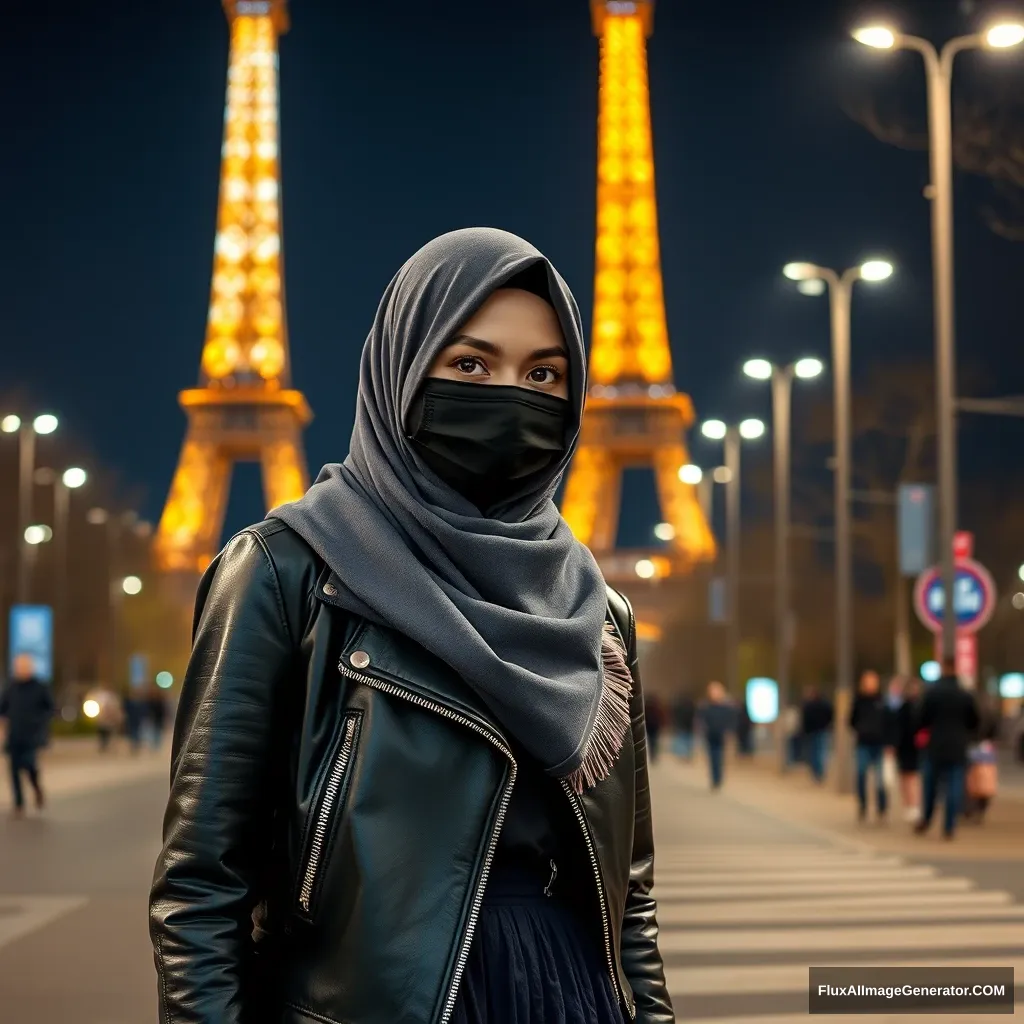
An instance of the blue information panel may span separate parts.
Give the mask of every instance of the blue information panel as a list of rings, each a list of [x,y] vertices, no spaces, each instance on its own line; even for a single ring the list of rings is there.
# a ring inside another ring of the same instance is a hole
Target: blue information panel
[[[21,655],[29,655],[33,658],[35,675],[42,681],[51,683],[53,674],[53,619],[52,610],[49,606],[35,605],[15,605],[10,609],[9,626],[9,670],[13,675],[15,658]]]
[[[898,499],[898,527],[900,571],[905,576],[917,576],[930,566],[935,556],[934,547],[934,489],[931,485],[913,484],[904,484],[899,486]]]

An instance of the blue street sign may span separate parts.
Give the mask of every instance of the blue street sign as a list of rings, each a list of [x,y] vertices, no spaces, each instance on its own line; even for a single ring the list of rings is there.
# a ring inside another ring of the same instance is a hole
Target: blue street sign
[[[900,573],[905,576],[916,576],[926,570],[935,559],[934,542],[934,489],[933,485],[911,484],[902,484],[898,492],[898,528]]]
[[[148,681],[149,669],[149,658],[144,654],[133,654],[129,660],[129,681],[131,689],[138,689],[146,685]]]
[[[708,588],[709,620],[711,624],[721,624],[726,622],[728,618],[727,595],[726,579],[720,577],[715,577],[710,580]]]
[[[53,668],[53,619],[52,610],[49,606],[31,605],[15,605],[10,609],[9,624],[9,671],[13,674],[15,657],[25,654],[33,658],[35,675],[43,682],[52,682]]]
[[[996,601],[996,592],[993,580],[984,567],[970,559],[962,559],[957,563],[954,590],[953,605],[957,630],[974,633],[985,625],[993,613]],[[935,632],[941,632],[946,602],[940,567],[932,567],[919,577],[915,589],[915,607],[922,623]]]

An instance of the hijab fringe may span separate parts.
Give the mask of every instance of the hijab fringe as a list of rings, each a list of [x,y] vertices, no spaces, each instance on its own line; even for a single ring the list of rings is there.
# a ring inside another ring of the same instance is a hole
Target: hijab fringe
[[[567,776],[566,781],[577,795],[599,783],[610,774],[631,727],[630,701],[632,692],[632,677],[626,661],[626,652],[616,629],[611,623],[605,622],[602,635],[602,666],[603,672],[602,691],[595,718],[580,765]]]

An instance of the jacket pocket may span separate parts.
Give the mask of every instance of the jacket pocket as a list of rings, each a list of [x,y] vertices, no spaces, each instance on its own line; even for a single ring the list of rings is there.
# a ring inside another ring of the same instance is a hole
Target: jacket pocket
[[[313,810],[306,831],[307,838],[300,866],[297,895],[297,908],[300,915],[308,919],[312,917],[322,871],[344,799],[346,784],[353,759],[359,728],[360,713],[352,712],[344,715],[321,790],[312,806]]]

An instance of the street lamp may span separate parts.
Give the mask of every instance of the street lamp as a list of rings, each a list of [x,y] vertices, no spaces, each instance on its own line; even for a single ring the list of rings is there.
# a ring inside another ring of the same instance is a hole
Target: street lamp
[[[763,436],[765,429],[763,422],[756,419],[746,419],[737,425],[727,425],[723,420],[711,419],[701,424],[701,433],[705,438],[724,441],[725,466],[715,469],[714,480],[726,484],[726,529],[727,615],[726,684],[733,697],[740,697],[739,660],[740,632],[739,603],[740,559],[740,450],[742,440],[755,440]],[[725,474],[720,473],[721,468],[727,470]]]
[[[69,683],[71,674],[69,670],[70,650],[67,608],[70,504],[71,492],[84,486],[88,478],[87,472],[79,467],[69,467],[58,477],[53,473],[54,493],[54,505],[57,549],[55,617],[56,621],[56,647],[61,680],[65,686]]]
[[[789,568],[791,430],[792,383],[794,378],[809,380],[820,376],[825,367],[820,359],[806,357],[781,368],[763,358],[748,359],[743,366],[744,373],[752,379],[771,382],[773,418],[773,436],[775,524],[776,642],[777,680],[782,708],[788,707],[791,700],[789,677],[790,630],[791,616]],[[780,735],[780,766],[785,766],[785,741]]]
[[[52,434],[58,428],[58,420],[56,416],[47,413],[36,416],[31,423],[22,420],[19,415],[9,414],[0,419],[0,431],[9,434],[17,434],[19,439],[18,528],[23,538],[30,525],[32,514],[33,482],[35,455],[35,436]],[[31,551],[23,545],[18,544],[18,559],[17,600],[21,605],[28,602]]]
[[[142,589],[142,581],[138,576],[130,575],[123,578],[121,582],[121,588],[126,595],[133,596],[138,595]]]
[[[827,286],[830,302],[831,338],[834,396],[835,473],[834,488],[835,517],[836,615],[836,645],[837,661],[836,684],[836,782],[841,791],[847,788],[849,771],[848,736],[845,724],[853,683],[852,584],[852,540],[850,510],[851,464],[850,366],[851,304],[853,286],[858,280],[878,284],[893,274],[893,264],[881,259],[873,259],[841,272],[806,262],[789,263],[783,269],[784,277],[797,282],[820,280]]]
[[[922,56],[926,70],[931,181],[927,194],[932,203],[933,291],[935,338],[939,511],[939,536],[944,594],[954,594],[955,582],[954,538],[957,515],[957,463],[955,394],[956,386],[954,301],[952,117],[951,83],[954,59],[961,51],[983,48],[1004,49],[1024,43],[1024,25],[1016,23],[997,23],[983,33],[952,38],[939,51],[929,40],[903,34],[884,26],[870,26],[858,29],[852,34],[857,41],[872,48],[913,50]],[[942,618],[942,653],[945,658],[955,655],[956,623],[950,608]]]

